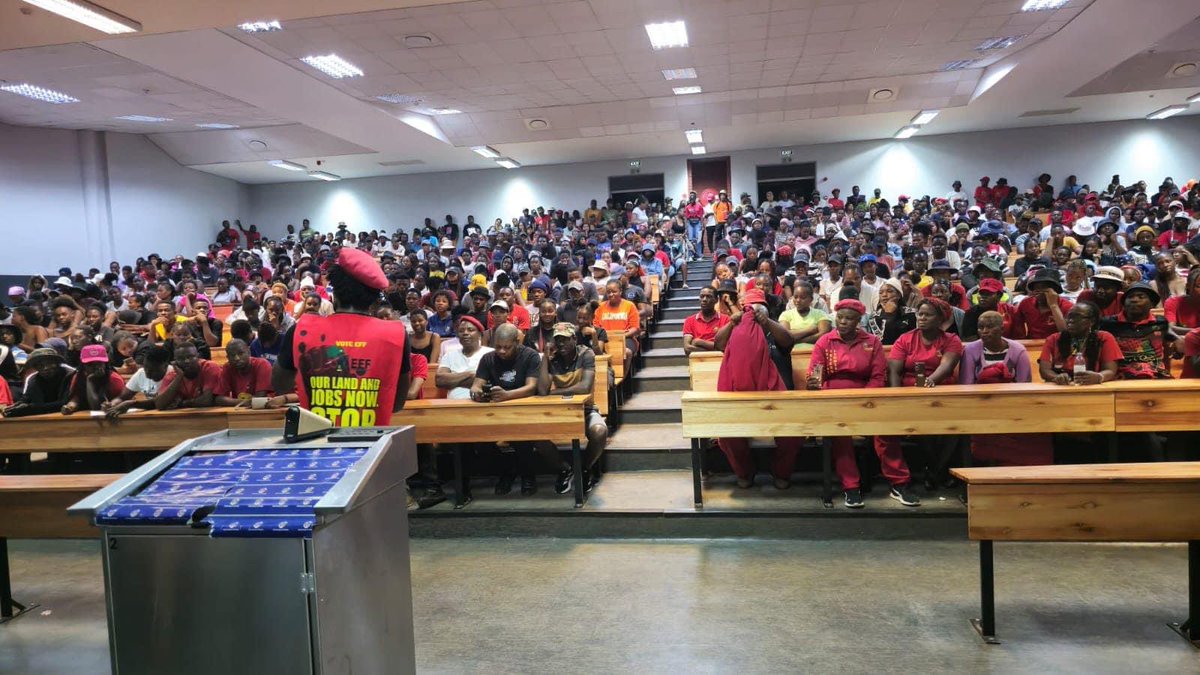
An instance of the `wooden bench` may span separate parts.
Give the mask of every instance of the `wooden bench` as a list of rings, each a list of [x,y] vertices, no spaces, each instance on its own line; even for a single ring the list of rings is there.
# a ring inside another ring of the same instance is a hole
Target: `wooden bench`
[[[80,412],[67,416],[57,413],[24,417],[0,419],[0,453],[164,451],[185,440],[216,431],[251,428],[282,427],[284,409],[267,409],[202,408],[164,411],[148,410],[127,413],[114,423],[103,416]]]
[[[1167,380],[1159,381],[1126,381],[1086,387],[1067,387],[1043,383],[967,385],[942,385],[931,391],[917,387],[773,392],[685,392],[681,400],[683,437],[691,439],[695,506],[702,507],[700,439],[724,437],[785,437],[906,435],[947,435],[1004,433],[1034,433],[1172,431],[1200,429],[1200,380]],[[831,497],[826,486],[827,503]]]
[[[120,478],[122,474],[83,474],[79,475],[0,475],[0,624],[34,608],[36,604],[21,604],[12,598],[7,543],[8,539],[89,538],[98,537],[98,532],[87,519],[68,516],[67,510],[69,506]]]
[[[557,444],[571,444],[575,477],[575,507],[581,507],[585,501],[583,485],[582,448],[586,441],[586,408],[591,402],[591,395],[531,397],[500,403],[481,403],[467,400],[433,399],[407,402],[404,409],[392,416],[392,426],[415,425],[417,443],[442,444],[456,444],[454,457],[457,507],[461,508],[465,492],[460,444],[487,442],[551,441]]]
[[[1188,621],[1169,625],[1192,644],[1200,648],[1200,462],[1165,462],[1141,464],[1039,466],[1033,467],[985,467],[952,469],[952,473],[967,484],[968,537],[980,545],[981,597],[981,618],[970,620],[986,643],[996,644],[994,605],[993,541],[1046,542],[1188,542]]]

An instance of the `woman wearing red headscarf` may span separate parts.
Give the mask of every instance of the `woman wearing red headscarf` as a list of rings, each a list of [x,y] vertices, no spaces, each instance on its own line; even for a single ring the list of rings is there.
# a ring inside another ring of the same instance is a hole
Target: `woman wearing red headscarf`
[[[955,335],[947,333],[941,328],[952,313],[950,306],[943,301],[933,298],[924,298],[917,305],[916,328],[900,336],[893,345],[888,360],[888,380],[891,387],[910,386],[933,387],[944,382],[953,382],[954,373],[963,352],[961,340]],[[941,439],[931,441],[939,448],[931,453],[926,470],[926,484],[931,488],[934,477],[944,473],[948,454]],[[875,441],[877,454],[881,457],[903,458],[899,438],[895,436],[876,436]],[[919,499],[893,484],[891,496],[907,506],[919,505]]]
[[[821,336],[814,345],[807,373],[807,386],[809,390],[883,387],[885,383],[886,360],[883,346],[879,338],[858,327],[867,310],[859,300],[847,299],[835,304],[835,329]],[[860,486],[860,477],[851,440],[847,437],[832,438],[833,462],[845,493],[845,505],[849,508],[860,508],[864,506]],[[892,483],[907,484],[908,474],[901,458],[881,456],[880,460],[885,474]]]
[[[783,391],[790,388],[790,353],[794,340],[786,327],[768,317],[764,292],[758,288],[745,292],[740,310],[732,313],[730,322],[719,330],[714,340],[716,349],[724,352],[717,384],[717,391]],[[730,463],[740,488],[753,487],[756,470],[747,438],[719,438],[718,444]],[[776,448],[773,453],[771,470],[777,490],[789,487],[797,453],[803,442],[803,438],[776,438]],[[783,377],[786,368],[787,379]]]

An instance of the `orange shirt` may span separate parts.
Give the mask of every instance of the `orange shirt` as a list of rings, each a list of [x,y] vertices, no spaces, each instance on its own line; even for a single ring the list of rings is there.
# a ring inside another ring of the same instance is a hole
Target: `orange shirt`
[[[726,222],[731,210],[731,204],[719,200],[713,204],[713,208],[715,219],[718,224],[722,224]]]
[[[640,324],[640,316],[637,308],[631,301],[622,299],[616,308],[611,307],[608,302],[603,302],[595,312],[593,323],[595,327],[604,328],[606,332],[622,331],[627,334],[638,329]]]

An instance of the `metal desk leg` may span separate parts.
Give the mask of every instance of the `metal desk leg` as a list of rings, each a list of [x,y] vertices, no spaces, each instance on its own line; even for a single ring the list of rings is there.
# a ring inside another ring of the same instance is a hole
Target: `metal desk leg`
[[[981,593],[981,619],[970,619],[971,624],[986,644],[1001,644],[995,634],[993,554],[993,542],[989,540],[979,541],[980,553]]]
[[[37,607],[37,605],[26,606],[14,600],[12,596],[7,545],[7,539],[0,536],[0,624],[8,622]]]
[[[829,436],[822,439],[822,465],[823,487],[822,501],[825,508],[833,508],[832,466],[832,440]]]
[[[584,483],[585,479],[583,471],[582,461],[581,442],[577,439],[572,439],[572,457],[574,476],[575,476],[574,485],[575,507],[580,508],[584,505],[585,497]]]
[[[453,457],[455,489],[455,509],[462,509],[465,505],[465,501],[466,482],[463,469],[462,444],[454,444]]]
[[[702,481],[702,460],[701,439],[692,437],[691,441],[694,506],[698,509],[703,508]]]
[[[1119,463],[1119,453],[1118,434],[1115,432],[1106,433],[1107,437],[1108,463]]]
[[[1169,626],[1194,647],[1200,648],[1200,541],[1188,541],[1188,619],[1182,623],[1170,623]]]

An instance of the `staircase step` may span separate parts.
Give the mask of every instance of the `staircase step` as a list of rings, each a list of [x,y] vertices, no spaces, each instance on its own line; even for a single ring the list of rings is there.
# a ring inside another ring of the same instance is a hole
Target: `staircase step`
[[[656,330],[647,337],[645,346],[647,349],[672,348],[682,348],[682,331],[662,330]]]
[[[681,397],[684,391],[676,390],[670,391],[645,391],[633,394],[621,408],[621,418],[622,426],[629,425],[637,425],[671,423],[681,422]]]
[[[690,453],[690,441],[682,436],[681,423],[660,423],[656,424],[621,425],[610,436],[607,446],[607,451],[636,451],[681,452]]]
[[[646,367],[636,373],[633,379],[633,389],[634,393],[657,391],[677,391],[686,390],[689,386],[690,381],[687,366],[664,366],[660,367]]]
[[[660,320],[656,324],[656,328],[675,330],[677,329],[681,331],[684,322],[684,318],[672,318]]]
[[[661,320],[680,319],[685,319],[699,311],[698,304],[694,307],[689,305],[672,305],[666,309],[662,310]]]
[[[688,361],[687,356],[681,347],[662,347],[655,349],[650,349],[643,352],[642,356],[647,367],[660,366],[688,366]]]

